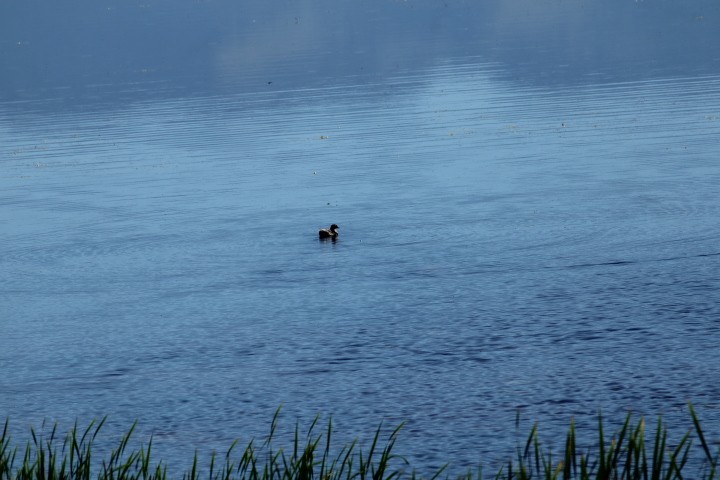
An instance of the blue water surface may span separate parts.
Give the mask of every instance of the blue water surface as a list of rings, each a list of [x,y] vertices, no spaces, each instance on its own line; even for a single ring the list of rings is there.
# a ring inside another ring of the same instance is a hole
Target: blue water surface
[[[451,461],[450,473],[503,461],[514,455],[516,414],[520,411],[522,437],[537,420],[546,443],[559,445],[572,417],[593,437],[598,410],[617,425],[629,410],[653,418],[662,413],[677,440],[691,425],[686,402],[693,401],[713,442],[720,430],[720,8],[712,2],[511,2],[146,2],[78,2],[71,8],[43,2],[0,5],[0,334],[0,411],[19,440],[44,421],[66,427],[108,415],[106,434],[115,439],[137,421],[141,441],[153,434],[155,454],[177,469],[190,468],[193,452],[223,451],[235,440],[266,436],[274,412],[281,404],[284,429],[332,417],[339,441],[370,438],[381,421],[388,429],[406,421],[397,448],[423,474]],[[317,228],[340,224],[338,242],[318,242]]]

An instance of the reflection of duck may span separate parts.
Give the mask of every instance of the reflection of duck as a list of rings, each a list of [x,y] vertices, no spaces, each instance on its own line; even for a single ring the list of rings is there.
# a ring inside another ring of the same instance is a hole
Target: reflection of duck
[[[339,234],[337,230],[339,228],[337,224],[333,224],[327,229],[319,229],[319,239],[331,239],[336,240]]]

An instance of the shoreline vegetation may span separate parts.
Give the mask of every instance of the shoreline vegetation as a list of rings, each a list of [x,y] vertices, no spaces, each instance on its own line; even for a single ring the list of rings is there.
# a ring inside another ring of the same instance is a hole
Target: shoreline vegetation
[[[197,453],[189,470],[177,477],[168,473],[167,465],[152,458],[152,437],[146,444],[133,449],[128,448],[136,423],[121,438],[117,446],[105,458],[97,458],[93,453],[93,445],[105,421],[93,422],[83,430],[76,425],[61,439],[56,426],[47,434],[40,435],[31,429],[31,440],[22,448],[12,445],[7,419],[0,438],[0,480],[51,480],[128,479],[163,480],[168,478],[224,480],[236,479],[259,480],[393,480],[421,478],[406,459],[392,451],[402,429],[402,424],[385,436],[382,424],[376,431],[369,448],[364,449],[355,441],[338,449],[332,443],[332,420],[320,431],[317,417],[304,435],[296,425],[294,439],[289,448],[274,448],[273,439],[278,424],[279,408],[272,420],[269,437],[261,442],[250,441],[241,451],[236,440],[223,456],[213,453],[208,466],[200,467]],[[671,443],[661,417],[657,418],[656,427],[646,430],[646,421],[642,416],[635,422],[629,413],[622,426],[609,437],[604,430],[602,415],[598,415],[596,438],[594,445],[582,447],[577,444],[574,420],[569,426],[562,451],[555,454],[543,446],[538,435],[538,424],[534,425],[526,439],[518,444],[514,456],[504,464],[485,472],[481,468],[453,478],[471,480],[489,479],[602,480],[669,480],[689,478],[697,480],[718,479],[718,451],[713,452],[701,427],[700,420],[689,403],[692,425],[684,435]],[[447,465],[426,479],[431,480],[451,478],[445,472]],[[699,454],[700,458],[691,459],[692,454]]]

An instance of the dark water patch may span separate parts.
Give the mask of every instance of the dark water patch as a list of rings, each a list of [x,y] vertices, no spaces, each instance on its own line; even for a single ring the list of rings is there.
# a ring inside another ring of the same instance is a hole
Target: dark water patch
[[[630,261],[609,261],[607,262],[588,264],[571,265],[566,268],[581,268],[586,267],[607,266],[614,266],[631,265],[636,262]]]

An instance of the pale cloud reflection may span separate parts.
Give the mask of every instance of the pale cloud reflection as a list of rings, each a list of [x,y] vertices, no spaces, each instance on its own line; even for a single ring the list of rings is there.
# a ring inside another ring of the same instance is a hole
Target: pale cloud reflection
[[[445,64],[496,63],[506,78],[536,85],[626,81],[720,73],[720,42],[716,42],[720,24],[720,4],[711,0],[695,0],[683,3],[612,0],[612,5],[596,0],[566,0],[544,1],[520,0],[393,0],[362,2],[348,0],[254,1],[217,0],[186,2],[160,0],[124,6],[86,0],[69,9],[49,2],[42,10],[19,2],[0,3],[0,101],[55,95],[51,89],[71,89],[75,98],[90,102],[128,102],[133,95],[157,96],[159,84],[165,95],[200,95],[258,91],[269,88],[292,89],[381,82],[391,77],[406,76]]]
[[[267,4],[241,17],[230,35],[217,45],[213,56],[221,84],[232,84],[257,75],[257,80],[293,76],[295,85],[321,84],[331,78],[365,75],[381,78],[464,58],[504,65],[508,75],[529,82],[574,83],[591,76],[610,81],[623,77],[643,78],[663,75],[663,70],[671,69],[669,77],[700,69],[719,71],[718,46],[708,40],[712,33],[702,23],[713,6],[705,4],[692,11],[686,8],[641,2],[623,2],[609,8],[600,2],[577,0],[547,2],[513,0],[486,2],[434,2],[400,1],[372,4],[349,2],[295,2],[280,10]]]

